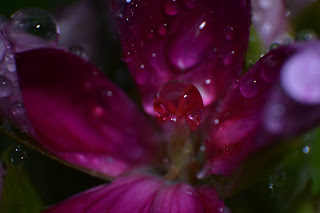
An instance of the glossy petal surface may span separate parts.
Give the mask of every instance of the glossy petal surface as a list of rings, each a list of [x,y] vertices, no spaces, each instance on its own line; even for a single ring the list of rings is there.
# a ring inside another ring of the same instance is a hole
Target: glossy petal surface
[[[278,83],[279,73],[284,62],[293,52],[293,47],[286,47],[271,52],[261,59],[240,79],[240,83],[233,88],[223,102],[217,113],[216,117],[212,121],[210,129],[211,134],[206,145],[206,150],[209,157],[209,161],[206,169],[208,173],[223,175],[230,175],[237,166],[250,154],[262,147],[265,146],[269,139],[262,128],[262,122],[265,106],[270,94],[271,89]]]
[[[194,213],[211,213],[224,212],[224,204],[219,200],[215,191],[207,187],[200,187],[197,189],[185,184],[177,184],[167,183],[156,177],[140,175],[135,175],[118,179],[108,186],[100,186],[75,196],[45,211],[48,213],[53,213],[57,212],[62,213],[76,212],[97,213],[105,212],[112,213]]]
[[[179,79],[189,81],[195,85],[201,93],[205,105],[209,104],[226,91],[233,79],[241,74],[244,53],[248,42],[250,18],[250,2],[245,0],[238,1],[232,0],[183,0],[179,1],[163,0],[156,1],[138,0],[122,1],[122,6],[119,2],[117,12],[119,19],[119,26],[124,58],[138,85],[143,96],[143,102],[145,109],[148,113],[153,113],[153,97],[162,84],[170,80]]]
[[[71,163],[112,176],[116,176],[138,165],[149,163],[153,160],[157,139],[156,134],[149,122],[133,103],[114,85],[104,77],[102,73],[93,66],[81,58],[61,50],[53,49],[40,49],[16,54],[16,61],[19,75],[21,79],[21,85],[24,104],[29,118],[37,134],[40,138],[39,142],[59,157]]]

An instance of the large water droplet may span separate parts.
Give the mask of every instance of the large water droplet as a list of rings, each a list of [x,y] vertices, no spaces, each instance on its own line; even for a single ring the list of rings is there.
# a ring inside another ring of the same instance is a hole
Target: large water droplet
[[[47,12],[41,9],[35,8],[26,8],[16,12],[12,15],[7,28],[7,34],[10,40],[14,42],[19,42],[19,40],[23,39],[25,34],[31,35],[46,41],[55,43],[58,41],[59,29],[57,24],[53,17]]]
[[[164,0],[164,11],[167,15],[172,16],[177,15],[179,11],[179,6],[177,0]]]
[[[245,79],[241,79],[240,86],[240,91],[243,97],[244,96],[246,98],[250,98],[255,96],[259,93],[260,87],[259,89],[258,81],[254,78],[243,78]]]
[[[192,84],[188,82],[184,81],[169,81],[160,88],[156,95],[154,99],[154,108],[156,115],[162,123],[163,122],[169,120],[176,122],[182,122],[186,121],[189,126],[191,130],[195,130],[202,120],[204,116],[204,108],[202,99],[200,94],[196,87]]]
[[[0,97],[5,97],[10,95],[12,91],[12,87],[13,87],[11,82],[6,77],[0,76]]]

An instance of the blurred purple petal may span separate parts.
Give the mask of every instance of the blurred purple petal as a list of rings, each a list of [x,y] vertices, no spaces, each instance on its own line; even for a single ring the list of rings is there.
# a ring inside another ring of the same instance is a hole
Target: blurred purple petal
[[[276,42],[280,42],[286,39],[288,33],[290,29],[289,21],[287,15],[287,10],[285,6],[285,0],[252,0],[252,21],[266,47],[269,47],[272,43]]]
[[[210,129],[211,133],[206,144],[206,151],[209,158],[205,170],[209,173],[224,175],[230,175],[237,166],[250,154],[265,146],[269,139],[265,136],[261,125],[263,121],[263,112],[271,90],[279,81],[279,73],[283,64],[294,51],[294,47],[283,47],[269,53],[261,59],[241,78],[239,86],[234,87],[223,101],[222,105],[218,110],[216,117],[212,121]]]
[[[167,183],[156,177],[140,175],[136,175],[118,179],[108,186],[100,186],[73,197],[45,211],[47,213],[52,213],[57,212],[61,213],[76,212],[99,213],[103,212],[114,213],[212,213],[225,212],[223,202],[219,200],[215,191],[207,187],[203,186],[197,189],[185,184],[179,184]]]
[[[212,103],[215,99],[223,94],[230,85],[233,79],[241,74],[243,59],[248,42],[250,19],[250,3],[246,0],[239,1],[229,0],[200,0],[196,1],[190,0],[179,1],[165,0],[157,1],[137,0],[120,1],[125,5],[117,4],[117,12],[124,58],[138,85],[143,96],[143,104],[148,113],[153,114],[153,96],[162,84],[170,80],[179,79],[192,82],[200,91],[205,105]]]
[[[19,75],[21,79],[21,85],[24,104],[29,118],[40,140],[39,142],[59,157],[71,163],[112,176],[116,176],[138,166],[150,163],[155,159],[155,153],[157,145],[157,134],[150,123],[134,104],[96,68],[81,58],[67,52],[55,49],[39,49],[17,54],[16,58]]]
[[[301,131],[306,130],[320,123],[319,113],[320,115],[320,88],[319,84],[320,80],[319,64],[320,58],[320,42],[309,42],[296,45],[300,50],[288,60],[287,60],[283,66],[280,77],[280,85],[274,88],[271,93],[272,94],[268,100],[264,114],[263,122],[266,130],[272,134],[289,136],[299,134]]]

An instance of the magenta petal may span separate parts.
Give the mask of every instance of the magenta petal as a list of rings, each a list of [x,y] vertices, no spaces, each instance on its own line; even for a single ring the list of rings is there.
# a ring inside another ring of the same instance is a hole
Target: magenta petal
[[[278,79],[281,68],[286,59],[293,53],[294,47],[284,47],[271,52],[257,62],[240,80],[240,84],[235,86],[226,97],[216,116],[213,120],[210,128],[211,133],[206,144],[206,151],[209,158],[205,170],[209,173],[224,175],[230,175],[239,164],[249,155],[267,144],[270,138],[265,133],[262,127],[265,106],[270,94],[275,85],[279,83]]]
[[[92,189],[75,196],[45,211],[47,213],[71,213],[75,212],[80,213],[100,213],[104,212],[113,213],[150,213],[149,209],[155,195],[163,183],[160,179],[139,175],[133,176],[118,179],[110,185],[103,185]]]
[[[116,176],[137,166],[151,162],[155,155],[157,138],[154,130],[146,118],[132,102],[96,68],[81,58],[67,52],[55,49],[39,49],[17,54],[16,59],[17,66],[21,81],[21,86],[24,103],[29,118],[37,134],[40,138],[39,142],[59,157],[71,163],[112,176]]]
[[[190,81],[198,88],[206,105],[211,103],[229,87],[233,79],[240,75],[242,68],[243,58],[248,41],[250,20],[250,3],[246,0],[237,1],[233,0],[186,0],[182,1],[162,0],[157,1],[139,0],[132,0],[122,4],[123,10],[118,11],[120,31],[124,57],[143,95],[144,106],[147,112],[153,113],[153,97],[162,84],[170,80],[178,79]]]
[[[45,211],[47,213],[62,213],[75,212],[80,213],[84,212],[89,213],[99,213],[103,212],[114,213],[211,213],[226,212],[223,202],[219,200],[216,192],[212,189],[205,186],[194,188],[185,184],[177,184],[167,183],[160,179],[155,177],[142,175],[136,175],[118,179],[108,186],[100,186],[73,197]]]

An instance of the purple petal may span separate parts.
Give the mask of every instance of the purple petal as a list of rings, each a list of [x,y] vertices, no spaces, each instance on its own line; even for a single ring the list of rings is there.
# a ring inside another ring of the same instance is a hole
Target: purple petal
[[[0,28],[0,115],[4,118],[9,120],[20,129],[25,132],[29,132],[31,134],[35,133],[27,117],[23,103],[21,91],[19,85],[18,76],[16,66],[15,57],[12,44],[7,40],[4,34]]]
[[[289,22],[287,15],[287,11],[285,6],[285,2],[282,0],[252,0],[252,8],[253,10],[252,21],[266,47],[268,47],[274,42],[279,42],[285,39],[289,35],[287,35],[290,29]]]
[[[81,194],[75,196],[45,211],[47,213],[52,213],[57,212],[61,213],[76,212],[98,213],[102,212],[115,213],[189,213],[212,213],[225,212],[223,202],[219,200],[216,192],[208,187],[204,186],[195,188],[185,184],[176,184],[168,183],[156,177],[140,175],[136,175],[118,179],[108,186],[104,185],[87,191]]]
[[[67,52],[55,49],[39,49],[17,54],[16,58],[17,66],[21,82],[22,93],[25,107],[29,118],[40,140],[39,142],[59,157],[71,163],[112,176],[116,176],[140,165],[151,163],[155,156],[157,136],[150,123],[134,104],[96,68],[81,58]]]
[[[153,99],[154,95],[161,85],[170,80],[179,79],[192,82],[200,91],[205,105],[210,104],[228,88],[234,78],[241,74],[243,59],[248,40],[250,20],[250,3],[246,0],[237,1],[233,0],[186,0],[182,1],[164,0],[155,1],[141,0],[132,0],[117,7],[122,9],[117,11],[121,36],[124,58],[142,93],[144,106],[148,113],[153,113]]]
[[[239,164],[249,155],[269,143],[270,137],[268,137],[262,127],[264,111],[266,103],[272,90],[279,82],[278,80],[280,71],[283,64],[294,51],[294,47],[285,47],[272,51],[257,62],[240,80],[240,84],[233,88],[224,100],[212,122],[210,129],[211,133],[206,144],[206,149],[209,159],[205,168],[206,172],[221,175],[230,175]]]

